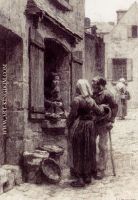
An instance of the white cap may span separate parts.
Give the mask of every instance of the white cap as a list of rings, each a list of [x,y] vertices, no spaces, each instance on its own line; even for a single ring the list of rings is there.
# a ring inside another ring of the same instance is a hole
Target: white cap
[[[126,83],[126,80],[124,78],[120,78],[119,81],[119,82]]]

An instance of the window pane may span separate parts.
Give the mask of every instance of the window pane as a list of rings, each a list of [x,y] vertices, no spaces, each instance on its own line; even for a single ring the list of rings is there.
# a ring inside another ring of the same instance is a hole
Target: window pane
[[[127,62],[126,61],[128,60],[124,59],[113,59],[113,79],[114,81],[118,81],[120,78],[124,78],[127,79]]]
[[[137,26],[132,26],[132,37],[135,38],[137,37]]]
[[[125,59],[121,58],[119,59],[113,59],[113,64],[116,65],[126,65],[127,60],[124,58]]]

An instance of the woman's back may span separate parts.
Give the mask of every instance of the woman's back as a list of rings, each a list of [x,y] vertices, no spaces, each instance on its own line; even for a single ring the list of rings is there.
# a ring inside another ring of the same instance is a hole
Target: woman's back
[[[90,97],[82,97],[81,95],[75,98],[77,99],[79,105],[78,106],[78,115],[85,115],[86,113],[86,115],[91,113],[92,108],[94,107],[94,103],[95,103],[93,99]]]

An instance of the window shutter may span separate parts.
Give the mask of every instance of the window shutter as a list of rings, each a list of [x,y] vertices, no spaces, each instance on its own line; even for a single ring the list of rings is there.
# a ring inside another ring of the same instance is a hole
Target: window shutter
[[[44,106],[44,41],[43,39],[35,29],[31,29],[30,32],[30,118],[33,119],[44,119],[44,115],[45,111]]]
[[[128,38],[132,38],[132,26],[128,26],[127,30],[128,36]]]
[[[107,63],[107,79],[108,81],[112,81],[113,77],[113,73],[112,75],[113,71],[112,68],[113,70],[113,66],[112,59],[110,58],[108,58]]]
[[[133,68],[132,59],[127,59],[127,81],[132,81],[133,79]]]
[[[75,93],[76,88],[76,84],[78,80],[78,79],[82,78],[82,73],[83,75],[82,70],[83,62],[82,55],[82,51],[74,51],[76,52],[72,52],[72,58],[71,73],[71,86],[72,84],[71,89],[71,97],[73,100]]]

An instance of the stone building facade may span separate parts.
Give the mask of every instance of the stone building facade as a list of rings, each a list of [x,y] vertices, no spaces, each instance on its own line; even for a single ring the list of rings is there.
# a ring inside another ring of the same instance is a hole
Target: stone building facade
[[[105,47],[105,73],[106,77],[108,80],[110,88],[112,88],[112,82],[116,82],[119,78],[124,77],[128,82],[128,88],[131,94],[130,106],[133,107],[137,107],[138,105],[138,92],[137,88],[138,82],[138,56],[137,58],[138,52],[138,6],[136,2],[126,11],[127,10],[121,10],[117,11],[117,23],[109,34],[104,37]]]
[[[47,78],[52,72],[58,72],[60,77],[61,90],[61,94],[65,107],[66,111],[68,111],[70,102],[74,94],[76,81],[83,76],[84,72],[84,0],[51,0],[11,0],[7,1],[1,0],[0,4],[0,78],[1,82],[0,87],[0,91],[3,91],[3,75],[5,72],[7,76],[6,84],[7,90],[7,100],[3,98],[3,93],[1,93],[0,102],[0,155],[0,164],[8,163],[9,164],[20,164],[23,151],[32,151],[43,143],[54,143],[65,145],[64,136],[55,135],[55,136],[48,135],[48,131],[43,131],[41,124],[45,118],[45,112],[44,103],[45,95],[44,91]],[[4,122],[6,128],[5,135],[3,130]],[[5,71],[4,66],[6,66],[6,72]],[[6,115],[3,117],[3,112]]]
[[[85,59],[85,75],[86,79],[88,79],[90,83],[92,79],[95,76],[100,76],[104,77],[104,65],[105,47],[104,42],[102,37],[98,36],[96,29],[96,26],[92,26],[92,28],[91,25],[90,21],[86,18],[87,22],[88,20],[87,24],[85,24]],[[91,28],[89,28],[90,26]]]

